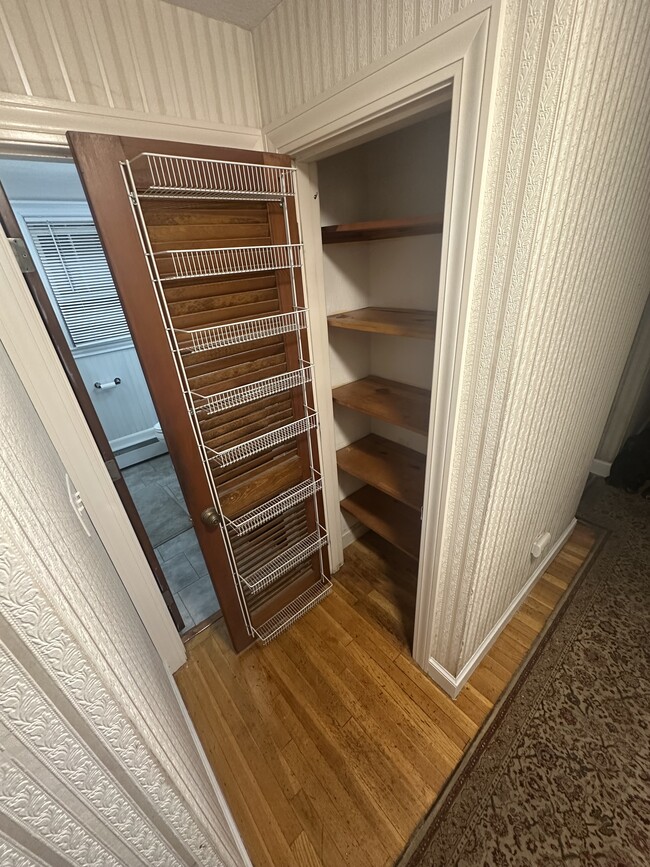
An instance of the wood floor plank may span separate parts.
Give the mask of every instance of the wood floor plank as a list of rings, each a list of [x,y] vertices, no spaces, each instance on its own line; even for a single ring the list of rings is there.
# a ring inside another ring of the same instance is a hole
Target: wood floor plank
[[[213,625],[189,644],[189,661],[175,677],[255,867],[372,867],[392,865],[528,652],[597,539],[593,529],[579,527],[496,640],[454,702],[421,671],[410,656],[417,574],[415,563],[370,532],[346,550],[346,563],[336,577],[334,592],[289,631],[266,647],[254,647],[239,656],[234,653],[222,624]]]
[[[395,845],[395,833],[380,833],[383,829],[377,807],[369,798],[364,786],[359,783],[349,768],[347,758],[333,741],[322,721],[314,711],[304,704],[294,691],[291,681],[285,678],[285,665],[276,666],[275,660],[266,655],[265,662],[278,676],[280,687],[280,697],[298,723],[299,727],[286,715],[294,740],[310,759],[318,780],[326,785],[336,803],[342,807],[340,820],[350,824],[350,831],[355,835],[358,845],[366,844],[370,867],[386,858]],[[386,837],[390,840],[386,848]]]
[[[231,809],[237,817],[238,826],[245,839],[252,841],[250,854],[256,866],[271,867],[278,863],[278,858],[284,858],[287,865],[293,865],[293,858],[279,827],[276,817],[270,806],[260,794],[256,782],[245,761],[232,750],[232,738],[219,712],[217,702],[212,700],[203,715],[200,709],[205,695],[210,695],[209,688],[200,671],[194,675],[195,702],[192,715],[208,744],[207,755],[223,788]]]
[[[228,748],[234,760],[243,759],[251,776],[255,781],[262,801],[268,804],[273,804],[273,816],[287,844],[290,845],[301,832],[301,826],[269,764],[269,760],[275,751],[267,756],[266,752],[251,734],[246,723],[237,706],[228,693],[225,685],[211,658],[204,653],[203,659],[198,660],[202,667],[202,673],[207,687],[213,695],[219,695],[219,712],[227,727],[228,739]]]
[[[313,847],[309,838],[306,832],[302,831],[298,838],[294,842],[291,847],[295,860],[302,867],[323,867],[323,863]]]
[[[346,796],[336,777],[309,738],[304,735],[286,747],[283,756],[297,777],[303,783],[299,794],[292,803],[313,843],[320,841],[319,853],[324,864],[329,864],[333,867],[354,862],[355,853],[364,851],[364,840],[370,831],[359,821],[353,806]],[[358,855],[358,863],[366,867],[373,867],[368,853]],[[288,713],[289,725],[300,726],[288,709],[283,707],[281,713]],[[341,858],[336,860],[337,853]]]
[[[373,682],[362,665],[355,665],[348,655],[344,670],[332,677],[332,684],[338,690],[354,718],[362,725],[368,737],[378,743],[393,763],[402,771],[403,779],[409,780],[408,791],[403,793],[406,801],[421,796],[421,804],[426,807],[437,790],[436,780],[440,774],[439,768],[429,755],[433,751],[427,748],[416,730],[414,739],[412,733],[403,726],[403,711],[386,702],[385,696],[379,694]],[[316,659],[329,661],[326,651],[316,634],[306,634],[308,646],[312,645],[312,651]]]

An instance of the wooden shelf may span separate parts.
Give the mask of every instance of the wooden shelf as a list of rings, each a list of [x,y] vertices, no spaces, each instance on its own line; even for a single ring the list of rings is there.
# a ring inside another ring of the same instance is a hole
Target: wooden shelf
[[[338,404],[392,424],[426,435],[428,431],[428,426],[431,396],[429,391],[378,377],[370,376],[333,389],[333,400]]]
[[[420,235],[441,233],[443,226],[443,214],[438,214],[418,217],[368,221],[322,227],[322,240],[323,244],[359,242]]]
[[[420,531],[421,523],[417,513],[399,503],[391,497],[369,486],[365,486],[340,502],[341,508],[406,554],[417,560],[419,556]]]
[[[374,434],[371,434],[337,451],[337,464],[345,472],[392,497],[411,508],[419,510],[422,506],[424,485],[426,456],[406,447]]]
[[[436,314],[431,311],[390,308],[367,307],[356,310],[335,314],[328,317],[328,322],[331,327],[360,331],[433,340],[435,335]]]

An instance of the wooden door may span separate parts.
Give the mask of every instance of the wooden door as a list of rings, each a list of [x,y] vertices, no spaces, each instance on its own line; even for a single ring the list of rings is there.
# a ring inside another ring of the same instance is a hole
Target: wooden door
[[[37,270],[28,262],[23,270],[26,283],[50,337],[88,425],[147,560],[176,627],[179,631],[183,629],[184,622],[167,582],[147,533],[143,525],[126,483],[119,468],[101,423],[93,405],[51,302]],[[4,189],[0,183],[0,224],[7,236],[25,244],[20,227]]]
[[[271,154],[84,133],[67,134],[195,528],[235,648],[240,651],[255,639],[270,640],[330,591],[329,568],[324,530],[316,417],[313,404],[294,187],[294,171],[288,158]]]

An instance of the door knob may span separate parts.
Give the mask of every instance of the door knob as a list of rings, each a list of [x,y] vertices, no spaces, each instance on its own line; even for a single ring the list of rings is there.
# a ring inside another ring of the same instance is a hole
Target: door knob
[[[218,513],[214,506],[211,506],[202,511],[201,516],[201,521],[208,527],[212,527],[219,526],[220,522],[219,514]]]

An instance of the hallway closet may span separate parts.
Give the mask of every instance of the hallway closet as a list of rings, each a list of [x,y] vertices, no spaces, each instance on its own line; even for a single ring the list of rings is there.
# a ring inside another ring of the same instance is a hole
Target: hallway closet
[[[429,427],[450,114],[439,106],[436,114],[322,160],[318,165],[325,281],[323,286],[303,287],[303,246],[297,212],[297,176],[290,159],[281,155],[70,132],[69,138],[197,536],[234,646],[239,651],[256,639],[266,643],[284,631],[330,592],[329,539],[342,533],[344,546],[367,528],[418,561]],[[330,371],[313,366],[308,332],[320,310],[326,308],[330,335]],[[331,377],[334,409],[316,405],[311,383]],[[330,468],[336,450],[340,490],[322,475],[320,449],[327,450]],[[340,501],[343,519],[332,521],[332,503]],[[326,294],[310,312],[310,292]],[[331,526],[326,526],[324,496],[328,498]]]
[[[449,113],[444,112],[320,161],[318,176],[324,259],[325,299],[328,318],[336,455],[344,548],[366,530],[373,531],[414,560],[418,561],[429,424],[449,132]]]

